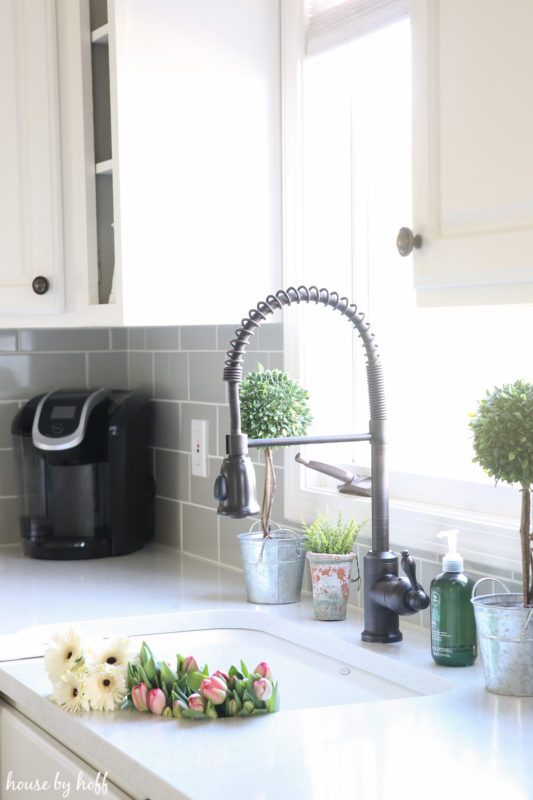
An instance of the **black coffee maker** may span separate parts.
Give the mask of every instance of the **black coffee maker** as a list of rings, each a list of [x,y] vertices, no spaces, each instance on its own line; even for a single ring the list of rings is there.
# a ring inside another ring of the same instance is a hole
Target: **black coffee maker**
[[[17,413],[12,424],[12,433],[19,492],[21,535],[24,555],[50,559],[78,559],[127,554],[142,547],[153,535],[155,486],[151,473],[149,449],[150,405],[147,398],[133,392],[99,388],[94,390],[56,390],[29,400]]]

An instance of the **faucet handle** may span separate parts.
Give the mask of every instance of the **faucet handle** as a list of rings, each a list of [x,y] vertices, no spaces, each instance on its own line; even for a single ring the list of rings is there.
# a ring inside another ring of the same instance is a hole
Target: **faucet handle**
[[[401,553],[401,566],[411,585],[412,590],[416,592],[419,588],[419,584],[416,575],[416,563],[414,559],[410,554],[408,550],[403,550]]]
[[[401,551],[401,566],[409,581],[411,589],[406,598],[409,607],[414,610],[421,610],[428,607],[430,599],[418,581],[416,575],[416,564],[414,559],[410,554],[408,550]]]

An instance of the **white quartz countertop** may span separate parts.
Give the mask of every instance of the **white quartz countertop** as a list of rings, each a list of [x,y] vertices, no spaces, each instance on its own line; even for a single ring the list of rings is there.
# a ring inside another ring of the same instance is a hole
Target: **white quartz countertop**
[[[243,576],[238,572],[152,544],[130,556],[75,562],[41,561],[23,557],[18,546],[0,548],[1,637],[0,642],[0,693],[39,725],[58,738],[96,770],[107,770],[115,783],[136,798],[211,800],[289,800],[327,800],[340,797],[358,800],[401,800],[407,798],[509,800],[533,799],[533,698],[502,697],[485,692],[481,663],[469,668],[439,668],[431,659],[428,632],[401,620],[404,641],[390,646],[361,643],[362,617],[352,606],[345,622],[318,622],[313,618],[311,597],[303,592],[301,603],[278,606],[257,606],[246,603]],[[172,630],[176,619],[185,620],[189,629],[206,616],[222,627],[256,627],[312,647],[314,642],[350,663],[354,653],[368,671],[385,669],[425,692],[434,680],[438,693],[419,697],[283,711],[283,686],[281,712],[272,715],[201,722],[169,720],[135,712],[68,714],[47,700],[50,687],[40,656],[53,630],[72,620],[97,633],[124,632],[134,635]]]

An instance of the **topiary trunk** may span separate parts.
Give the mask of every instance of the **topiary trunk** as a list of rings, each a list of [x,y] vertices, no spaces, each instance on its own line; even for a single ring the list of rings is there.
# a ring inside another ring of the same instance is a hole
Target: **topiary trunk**
[[[521,544],[523,597],[524,607],[528,607],[533,606],[532,574],[533,560],[532,546],[533,538],[531,531],[531,499],[529,487],[522,486],[522,502],[520,532]]]
[[[263,534],[264,538],[268,535],[270,528],[270,521],[274,497],[276,489],[276,480],[273,459],[273,449],[270,447],[265,447],[265,478],[264,491],[261,509],[261,516],[260,516]]]

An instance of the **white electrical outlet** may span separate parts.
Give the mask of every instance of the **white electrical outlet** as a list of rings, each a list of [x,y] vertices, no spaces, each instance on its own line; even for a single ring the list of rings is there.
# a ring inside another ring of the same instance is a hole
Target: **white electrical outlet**
[[[191,448],[192,452],[191,461],[191,471],[193,476],[204,477],[208,477],[207,466],[207,420],[191,420]]]

